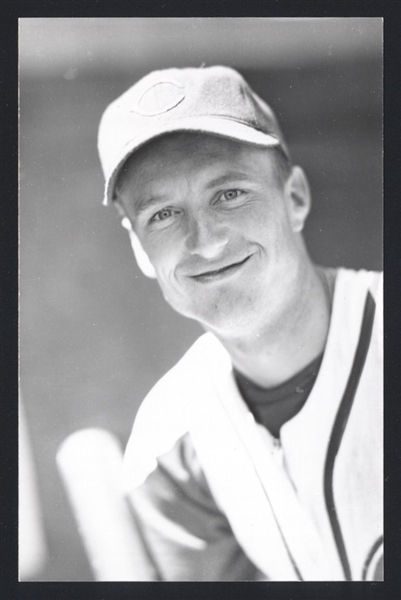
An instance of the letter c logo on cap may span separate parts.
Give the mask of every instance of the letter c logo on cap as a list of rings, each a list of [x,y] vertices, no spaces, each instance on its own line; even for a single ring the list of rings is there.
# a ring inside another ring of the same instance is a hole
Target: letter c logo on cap
[[[182,86],[170,81],[165,81],[154,84],[144,92],[137,102],[136,106],[131,111],[145,116],[155,116],[165,113],[174,108],[184,100],[185,96]]]

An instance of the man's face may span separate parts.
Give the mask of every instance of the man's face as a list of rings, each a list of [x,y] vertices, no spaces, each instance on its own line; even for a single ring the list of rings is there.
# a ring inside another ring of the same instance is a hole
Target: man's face
[[[201,323],[204,327],[222,333],[257,326],[260,319],[272,318],[280,312],[299,284],[306,255],[299,232],[297,207],[289,183],[281,185],[274,171],[274,161],[271,151],[220,138],[198,134],[174,134],[157,140],[137,152],[125,177],[120,195],[139,241],[153,266],[165,299],[176,311]]]

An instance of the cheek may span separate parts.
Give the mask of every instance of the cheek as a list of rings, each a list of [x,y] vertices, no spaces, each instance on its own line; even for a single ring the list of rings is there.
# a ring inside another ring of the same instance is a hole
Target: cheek
[[[169,269],[169,265],[173,263],[176,252],[174,246],[171,242],[171,237],[167,236],[156,236],[153,239],[150,235],[149,237],[141,240],[144,249],[150,261],[157,272],[164,272]]]
[[[261,249],[269,256],[269,261],[282,264],[283,260],[287,261],[290,254],[293,254],[293,250],[296,243],[294,233],[292,229],[287,216],[283,211],[278,212],[273,212],[261,214],[260,218],[253,228],[253,241],[260,245]]]
[[[161,287],[166,293],[175,286],[175,270],[179,261],[180,256],[177,248],[173,246],[166,241],[166,243],[157,248],[152,248],[149,252],[148,256],[155,270],[157,278]]]
[[[275,243],[282,238],[283,231],[285,230],[285,224],[281,215],[267,207],[265,207],[242,219],[238,228],[238,233],[249,240],[258,242],[262,245],[271,243]]]

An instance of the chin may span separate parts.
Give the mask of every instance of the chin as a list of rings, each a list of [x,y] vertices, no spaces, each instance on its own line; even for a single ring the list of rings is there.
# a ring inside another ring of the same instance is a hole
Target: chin
[[[257,323],[260,312],[255,308],[245,307],[237,302],[235,306],[229,306],[225,303],[221,302],[210,305],[207,309],[203,305],[201,310],[194,307],[184,310],[176,307],[175,310],[184,316],[198,322],[205,330],[228,336],[248,333],[253,324]]]
[[[196,321],[207,330],[225,332],[229,334],[235,331],[247,330],[259,321],[267,303],[266,292],[250,282],[248,286],[232,286],[222,289],[200,293],[194,294],[192,289],[189,294],[181,290],[162,289],[164,297],[173,310],[186,317]]]

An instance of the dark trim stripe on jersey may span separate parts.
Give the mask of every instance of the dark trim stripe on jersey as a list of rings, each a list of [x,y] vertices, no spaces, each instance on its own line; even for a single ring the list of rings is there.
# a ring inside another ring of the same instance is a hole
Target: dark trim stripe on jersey
[[[365,582],[366,581],[368,570],[375,555],[382,545],[383,543],[383,536],[380,536],[373,545],[367,557],[363,568],[362,578]]]
[[[324,479],[324,490],[326,505],[333,532],[346,580],[351,582],[352,578],[350,566],[335,506],[333,487],[333,478],[335,461],[343,436],[351,410],[358,385],[364,366],[370,343],[372,333],[376,304],[370,292],[368,292],[366,298],[360,334],[359,339],[347,385],[336,416],[328,448],[326,459]]]

